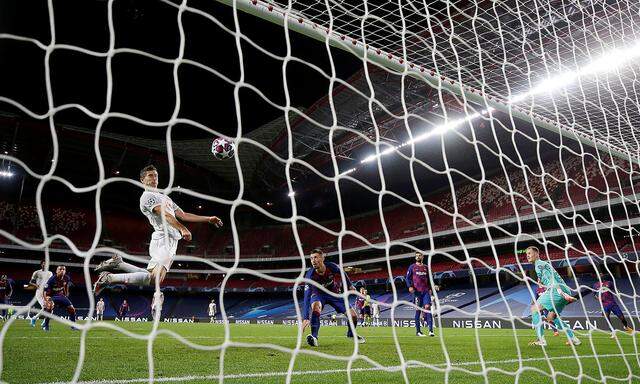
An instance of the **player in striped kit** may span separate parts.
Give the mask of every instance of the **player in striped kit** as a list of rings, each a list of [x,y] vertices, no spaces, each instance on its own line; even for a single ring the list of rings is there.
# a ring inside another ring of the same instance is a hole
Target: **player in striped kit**
[[[13,288],[11,280],[5,274],[0,277],[0,304],[10,304],[9,300],[13,292]],[[4,308],[0,313],[0,318],[6,321],[8,311]]]
[[[415,252],[415,263],[409,266],[406,276],[406,282],[409,292],[414,295],[414,303],[418,308],[415,313],[415,319],[416,335],[420,337],[426,336],[421,331],[421,318],[424,310],[424,315],[429,331],[429,336],[434,337],[433,326],[433,318],[431,312],[431,289],[428,266],[423,263],[424,259],[424,255],[420,252]]]
[[[320,327],[320,315],[325,305],[329,305],[335,309],[337,313],[350,316],[353,323],[353,328],[349,322],[348,325],[347,337],[352,339],[355,335],[355,327],[357,324],[357,316],[354,310],[346,307],[343,297],[339,297],[346,291],[355,289],[345,273],[346,284],[343,288],[341,269],[337,264],[324,261],[325,257],[321,249],[314,249],[310,255],[310,259],[312,266],[305,275],[305,279],[313,281],[325,289],[321,289],[317,286],[309,283],[305,284],[303,309],[303,331],[307,326],[311,326],[311,334],[307,336],[307,343],[311,346],[318,347],[318,335]],[[356,340],[359,343],[365,343],[365,339],[358,334]]]
[[[47,270],[45,260],[42,260],[40,264],[41,268],[33,272],[31,279],[28,285],[32,288],[36,290],[35,296],[37,301],[41,308],[35,315],[31,317],[30,321],[30,325],[34,328],[38,318],[40,317],[45,310],[44,289],[47,282],[52,276],[54,274],[52,272]]]
[[[611,337],[615,339],[615,332],[611,324],[610,317],[612,311],[620,320],[624,328],[627,333],[633,333],[633,330],[628,325],[628,323],[622,311],[617,303],[614,295],[611,290],[612,282],[608,281],[601,282],[596,282],[593,287],[596,291],[595,294],[602,306],[603,312],[612,331]]]
[[[56,306],[66,308],[72,322],[76,322],[76,311],[72,303],[68,298],[71,281],[70,277],[66,273],[66,266],[61,265],[56,268],[56,274],[51,277],[47,282],[44,289],[44,298],[48,312],[53,313],[54,307]],[[50,318],[46,317],[43,326],[43,330],[48,331]],[[78,329],[72,326],[71,330],[76,330]]]

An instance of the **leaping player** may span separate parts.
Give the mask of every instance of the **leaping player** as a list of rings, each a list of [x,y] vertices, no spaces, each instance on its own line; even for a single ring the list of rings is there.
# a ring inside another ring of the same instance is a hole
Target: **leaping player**
[[[566,344],[580,345],[581,341],[575,336],[574,332],[562,322],[559,316],[566,305],[577,300],[571,295],[571,291],[562,278],[553,268],[550,262],[544,261],[540,259],[540,253],[537,247],[531,246],[526,249],[526,254],[528,262],[533,263],[538,278],[543,286],[547,288],[545,293],[539,296],[536,303],[532,305],[532,321],[538,339],[530,343],[530,345],[546,346],[547,344],[543,334],[544,331],[541,313],[544,308],[548,311],[546,318],[548,322],[553,323],[558,330],[563,330],[566,334],[568,339]]]
[[[596,282],[593,287],[596,290],[595,295],[602,305],[603,311],[608,323],[612,329],[611,337],[615,339],[615,332],[611,324],[610,317],[611,311],[619,318],[622,323],[624,328],[627,333],[633,333],[633,329],[629,327],[626,319],[622,311],[618,305],[611,290],[612,283],[609,281],[604,281],[602,282]]]
[[[415,263],[409,266],[406,276],[406,282],[409,292],[414,295],[414,303],[417,308],[415,314],[415,318],[416,336],[422,337],[426,336],[421,331],[421,318],[423,314],[429,329],[429,336],[434,337],[433,326],[433,319],[431,311],[431,290],[428,267],[423,263],[424,255],[420,252],[415,252]]]
[[[157,188],[158,182],[158,171],[152,164],[140,170],[140,180],[147,188],[143,193],[140,199],[140,210],[147,218],[154,229],[149,246],[149,253],[151,257],[146,269],[124,262],[121,256],[115,255],[110,259],[103,262],[94,270],[100,274],[94,285],[94,293],[97,297],[106,286],[116,283],[120,284],[144,286],[155,285],[156,278],[160,284],[170,269],[176,252],[179,240],[191,241],[193,235],[180,221],[196,223],[209,223],[220,229],[223,224],[222,220],[216,216],[202,216],[184,212],[170,197],[159,192],[152,192],[149,188]],[[163,225],[163,216],[167,223],[166,234]],[[114,275],[114,271],[123,271]]]
[[[348,321],[347,337],[354,338],[354,329],[358,321],[357,313],[351,308],[347,309],[343,298],[334,296],[322,290],[315,285],[307,283],[304,290],[303,319],[303,332],[307,326],[311,325],[311,333],[307,337],[307,343],[311,346],[318,347],[318,335],[320,327],[320,315],[324,306],[327,304],[334,308],[337,313],[347,315],[347,312],[353,321],[353,329]],[[341,295],[343,292],[341,273],[341,268],[335,263],[324,261],[325,257],[321,249],[314,249],[310,255],[310,259],[312,266],[305,275],[306,279],[314,281],[331,293]],[[345,273],[346,283],[346,290],[355,290],[350,280]],[[365,343],[365,339],[361,336],[357,336],[357,343]]]
[[[35,296],[37,301],[41,308],[36,314],[31,317],[30,321],[30,325],[34,328],[38,318],[39,318],[46,309],[46,306],[44,298],[44,289],[47,282],[52,276],[54,274],[46,269],[46,263],[43,259],[40,264],[42,268],[33,272],[32,277],[28,285],[31,288],[36,290]]]

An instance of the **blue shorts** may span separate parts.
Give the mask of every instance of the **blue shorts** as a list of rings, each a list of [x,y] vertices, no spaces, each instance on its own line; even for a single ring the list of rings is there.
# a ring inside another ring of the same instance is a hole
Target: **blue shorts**
[[[328,304],[335,309],[337,313],[343,314],[347,313],[343,297],[336,297],[329,295],[313,293],[310,297],[310,302],[312,303],[320,301],[323,309],[327,303]]]
[[[604,311],[606,315],[609,315],[612,311],[616,316],[621,317],[623,316],[623,313],[617,303],[612,303],[614,304],[611,304],[604,306]]]
[[[414,304],[419,307],[422,308],[427,305],[431,305],[431,295],[429,291],[422,292],[414,291]]]
[[[65,307],[65,308],[73,305],[69,299],[65,296],[59,295],[55,295],[57,296],[52,296],[51,298],[54,303],[56,307]]]

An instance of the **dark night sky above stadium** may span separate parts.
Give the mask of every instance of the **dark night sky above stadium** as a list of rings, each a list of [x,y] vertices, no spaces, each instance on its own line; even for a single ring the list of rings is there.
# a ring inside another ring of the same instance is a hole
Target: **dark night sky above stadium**
[[[138,54],[118,53],[112,60],[113,89],[110,110],[157,122],[170,120],[176,102],[172,63],[163,63]],[[172,60],[178,56],[180,42],[176,8],[158,1],[116,0],[113,4],[115,47],[135,49]],[[179,116],[197,121],[226,135],[235,136],[237,124],[233,85],[219,77],[191,65],[181,65],[178,72],[181,102]],[[106,109],[107,79],[107,59],[64,49],[55,49],[50,58],[52,88],[55,105],[77,103],[98,114]],[[31,43],[0,38],[0,80],[2,95],[17,101],[35,113],[44,114],[48,111],[45,78],[45,51]],[[209,20],[191,13],[184,13],[182,22],[185,35],[184,58],[206,65],[234,82],[240,79],[239,57],[234,37]],[[54,1],[56,42],[98,52],[107,52],[109,44],[106,1],[58,1]],[[51,39],[46,1],[30,2],[13,0],[0,2],[0,33],[8,33],[36,39],[46,46]],[[271,58],[244,40],[241,44],[245,82],[254,86],[275,104],[286,105],[282,61]],[[329,81],[317,72],[294,59],[286,65],[287,88],[293,106],[307,108],[328,93]],[[311,176],[301,188],[299,212],[318,219],[338,218],[337,198],[333,184]],[[247,38],[275,55],[285,56],[286,48],[284,29],[239,11],[240,29]],[[261,99],[254,91],[244,87],[239,92],[243,133],[249,132],[282,115],[281,111]],[[78,185],[89,185],[96,182],[97,167],[92,151],[88,150],[88,158],[79,164],[75,153],[68,155],[62,150],[59,174]],[[393,155],[384,158],[384,172],[388,189],[415,200],[408,163]],[[311,62],[330,73],[329,57],[323,44],[291,31],[291,55],[303,61]],[[479,173],[479,163],[473,147],[458,137],[447,141],[447,150],[458,155],[449,159],[451,166],[473,176]],[[156,139],[165,139],[166,127],[150,127],[122,119],[110,118],[105,123],[102,131]],[[350,197],[361,196],[342,208],[349,214],[378,208],[378,197],[351,183],[341,182],[342,194]],[[261,204],[269,200],[275,203],[271,210],[281,215],[289,215],[290,205],[285,190],[246,191],[247,197]],[[232,9],[215,1],[191,0],[188,5],[208,13],[229,29],[234,30]],[[338,78],[347,79],[362,67],[362,62],[349,53],[332,47],[331,52]],[[534,155],[539,149],[518,135],[500,131],[500,140],[510,144],[504,147],[505,155],[515,158],[516,151],[526,158]],[[216,176],[198,177],[197,170],[176,181],[201,192],[217,194]],[[415,175],[424,193],[448,186],[448,178],[416,167]],[[75,109],[56,112],[55,122],[93,128],[98,121]],[[443,171],[441,144],[436,141],[417,147],[417,156]],[[123,165],[129,177],[134,177],[140,165],[154,158],[150,154],[128,151]],[[378,170],[375,166],[366,166],[356,176],[374,189],[381,189]],[[206,138],[211,135],[193,127],[179,126],[172,132],[175,139]],[[34,145],[31,153],[21,152],[18,156],[42,157],[42,167],[48,166],[49,155]],[[499,160],[481,147],[480,156],[486,168],[495,167]],[[495,142],[491,130],[478,130],[478,141]],[[6,103],[0,103],[0,111],[23,114]],[[85,146],[78,140],[76,147],[91,148],[94,139],[87,135]],[[41,138],[33,134],[33,139],[47,143],[49,132],[42,129]],[[137,191],[129,187],[123,194],[124,202]],[[369,147],[354,155],[361,159],[372,151]],[[463,128],[461,132],[471,140],[471,129]],[[384,204],[398,203],[397,199],[385,198]],[[117,158],[120,150],[116,145],[113,154]],[[460,175],[453,174],[453,180],[461,180]]]
[[[166,121],[172,115],[176,99],[171,63],[163,63],[135,54],[116,54],[112,61],[113,91],[111,110],[129,114],[150,121]],[[169,59],[177,58],[179,50],[179,34],[176,8],[158,1],[116,0],[113,5],[115,48],[132,48]],[[180,97],[180,116],[198,121],[225,134],[234,136],[237,124],[232,84],[210,73],[190,65],[182,65],[179,71]],[[62,49],[53,52],[50,58],[54,104],[79,103],[97,113],[104,111],[106,99],[106,59]],[[4,94],[24,104],[34,112],[43,113],[47,111],[44,75],[44,51],[31,44],[3,39],[0,43],[0,65]],[[185,58],[206,65],[235,82],[240,78],[239,56],[234,37],[204,17],[185,12],[182,21],[185,33]],[[57,44],[67,44],[99,52],[108,51],[109,39],[106,1],[54,1]],[[35,38],[46,45],[50,42],[50,35],[46,2],[3,1],[0,7],[2,32]],[[254,86],[276,104],[285,105],[285,97],[281,61],[269,57],[244,41],[241,45],[245,82]],[[289,61],[286,71],[292,106],[308,107],[327,92],[328,81],[298,61]],[[275,55],[283,56],[287,53],[283,28],[239,12],[240,28],[247,38]],[[245,88],[240,91],[243,131],[248,132],[283,114],[262,100],[251,90]],[[291,55],[330,71],[328,56],[323,44],[291,32]],[[213,16],[229,29],[234,30],[232,9],[215,1],[190,1],[189,5]],[[106,124],[108,130],[130,135],[163,138],[164,128],[146,129],[134,124],[118,121]],[[332,49],[338,77],[347,78],[363,65],[344,51]],[[176,138],[201,137],[203,133],[187,129],[176,133]],[[60,113],[59,121],[75,121],[77,113]]]

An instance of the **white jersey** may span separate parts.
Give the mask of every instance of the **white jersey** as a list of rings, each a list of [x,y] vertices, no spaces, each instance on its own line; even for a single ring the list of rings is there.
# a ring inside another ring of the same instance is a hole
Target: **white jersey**
[[[159,192],[144,191],[140,199],[140,210],[147,218],[154,229],[153,238],[164,237],[163,221],[162,216],[153,212],[153,209],[158,206],[162,206],[164,210],[174,216],[176,211],[180,210],[179,206],[173,202],[171,198]],[[170,238],[180,240],[182,237],[179,231],[171,225],[167,225],[167,232]]]
[[[161,292],[155,292],[153,296],[152,307],[153,310],[157,310],[161,308],[163,304],[164,298],[164,294]]]
[[[375,317],[379,316],[380,311],[379,310],[379,305],[377,303],[373,303],[371,304],[373,316]]]
[[[104,301],[98,301],[96,304],[96,312],[99,313],[103,313],[104,311],[105,306]]]
[[[32,275],[32,277],[30,283],[34,284],[37,286],[37,290],[41,292],[43,291],[45,286],[47,282],[53,275],[54,274],[50,271],[36,270]]]
[[[210,303],[209,306],[209,315],[211,316],[215,315],[216,311],[216,304],[214,303]]]

